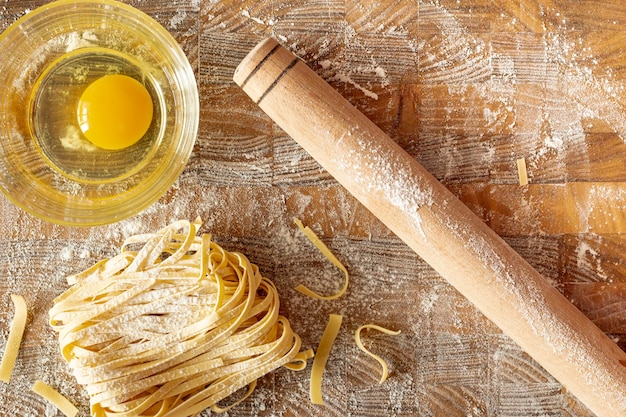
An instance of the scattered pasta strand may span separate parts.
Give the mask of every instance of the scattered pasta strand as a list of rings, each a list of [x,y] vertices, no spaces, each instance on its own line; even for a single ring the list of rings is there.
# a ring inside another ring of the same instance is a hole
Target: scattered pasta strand
[[[50,324],[58,334],[61,352],[79,383],[84,385],[90,397],[92,415],[100,417],[128,417],[139,416],[184,417],[195,416],[210,407],[215,413],[225,411],[239,402],[224,407],[217,403],[248,386],[247,396],[251,394],[258,378],[282,366],[299,370],[309,357],[307,352],[300,352],[301,340],[293,331],[287,319],[279,314],[279,295],[273,283],[261,275],[258,268],[241,253],[229,252],[212,242],[209,235],[195,235],[201,224],[199,219],[194,222],[178,221],[155,233],[130,236],[123,244],[120,254],[68,279],[74,285],[56,299],[50,311]]]
[[[11,294],[11,298],[14,305],[14,315],[10,329],[5,349],[0,366],[0,380],[4,382],[9,383],[19,350],[26,324],[27,318],[27,309],[25,301],[22,296]]]
[[[313,362],[312,366],[310,384],[310,399],[313,404],[323,405],[324,403],[322,393],[322,376],[333,345],[341,326],[343,316],[335,314],[330,314],[328,322],[320,340]]]
[[[400,334],[400,331],[396,331],[390,330],[380,326],[373,324],[366,324],[359,327],[355,332],[355,341],[358,347],[365,353],[379,362],[382,367],[382,373],[381,378],[379,382],[381,384],[387,379],[388,375],[388,367],[386,362],[379,356],[373,353],[366,348],[364,346],[361,339],[361,331],[364,329],[371,329],[376,330],[389,335],[396,335]]]
[[[528,185],[528,176],[526,162],[525,158],[521,158],[516,160],[518,172],[519,181],[519,185],[523,187],[524,186]]]
[[[54,405],[64,414],[69,417],[73,417],[78,414],[78,410],[68,399],[53,388],[41,381],[37,379],[31,389],[31,390],[45,399]]]
[[[305,227],[299,219],[294,218],[294,221],[299,228],[314,245],[330,262],[344,273],[345,279],[343,286],[336,294],[325,296],[319,294],[302,285],[299,285],[294,289],[304,294],[313,298],[325,300],[334,300],[344,295],[347,290],[349,282],[349,275],[347,270],[344,265],[340,262],[330,250],[308,226]]]

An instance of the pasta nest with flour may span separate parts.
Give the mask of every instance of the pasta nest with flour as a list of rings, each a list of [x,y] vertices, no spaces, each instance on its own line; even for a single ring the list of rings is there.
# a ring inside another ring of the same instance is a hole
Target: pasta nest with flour
[[[252,392],[258,378],[282,366],[297,370],[304,368],[311,352],[300,352],[301,344],[299,336],[293,332],[287,319],[279,314],[279,297],[274,284],[260,274],[259,269],[240,253],[228,252],[212,241],[209,235],[196,236],[200,221],[178,221],[155,233],[132,236],[126,239],[119,254],[67,279],[71,287],[56,299],[49,313],[51,326],[57,332],[62,356],[68,363],[78,382],[84,386],[89,396],[92,416],[122,417],[141,416],[178,417],[195,416],[207,408],[220,413],[228,408],[217,405],[219,401],[248,386],[244,399]]]

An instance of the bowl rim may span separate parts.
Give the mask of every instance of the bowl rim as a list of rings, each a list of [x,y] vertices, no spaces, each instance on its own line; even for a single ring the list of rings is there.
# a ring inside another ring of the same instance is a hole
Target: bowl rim
[[[128,12],[139,15],[152,21],[162,27],[162,26],[146,13],[137,8],[117,0],[54,0],[33,9],[21,16],[0,33],[0,40],[2,40],[8,32],[19,27],[23,22],[30,20],[40,14],[59,7],[67,5],[92,4],[109,5],[122,9],[124,9]]]
[[[153,181],[149,186],[133,187],[120,193],[113,194],[109,204],[103,204],[107,199],[84,198],[84,204],[75,204],[59,201],[47,200],[48,204],[52,203],[58,207],[54,210],[42,210],[44,205],[29,206],[27,201],[17,198],[5,179],[0,180],[0,190],[13,204],[36,217],[55,224],[80,227],[88,227],[114,223],[141,213],[164,196],[180,176],[187,165],[197,139],[199,124],[200,103],[196,76],[187,56],[172,34],[162,25],[148,14],[139,9],[116,0],[55,0],[34,9],[23,15],[6,28],[0,35],[0,44],[17,31],[28,26],[28,22],[37,19],[42,19],[41,15],[56,9],[70,6],[80,12],[81,5],[103,6],[103,11],[110,7],[115,13],[126,14],[136,17],[136,23],[154,35],[158,42],[163,44],[167,56],[173,56],[176,84],[179,88],[179,95],[185,108],[177,119],[175,133],[176,138],[172,144],[172,151],[166,160],[158,163],[156,169],[147,178],[157,177],[166,179],[160,187],[160,181]],[[32,182],[32,179],[16,174],[25,182]],[[10,136],[3,135],[1,140],[7,140]],[[177,82],[181,80],[188,82]],[[73,182],[80,182],[68,179]]]

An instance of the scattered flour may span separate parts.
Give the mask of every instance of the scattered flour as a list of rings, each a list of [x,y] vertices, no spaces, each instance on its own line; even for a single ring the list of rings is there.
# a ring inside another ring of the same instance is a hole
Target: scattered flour
[[[601,261],[601,255],[587,242],[581,239],[578,243],[576,250],[576,265],[579,270],[591,270],[598,273],[600,275],[606,277],[606,273],[602,270]]]
[[[187,12],[183,9],[182,8],[177,10],[176,14],[171,18],[169,24],[172,29],[176,29],[184,22],[187,17]]]
[[[388,148],[366,137],[356,129],[348,133],[352,138],[352,146],[348,147],[349,151],[344,154],[341,151],[336,162],[340,168],[351,173],[351,177],[354,184],[352,189],[370,196],[380,196],[381,201],[388,202],[404,213],[408,213],[413,225],[414,230],[418,230],[421,235],[425,240],[426,236],[422,223],[422,219],[419,213],[420,207],[433,205],[432,190],[425,186],[423,180],[417,178],[405,159],[403,159]]]
[[[425,313],[423,314],[428,314],[432,312],[435,306],[435,305],[439,298],[439,294],[433,291],[427,294],[423,294],[422,298],[420,300],[420,304],[421,310]]]
[[[378,94],[372,91],[353,81],[349,74],[342,73],[338,73],[336,76],[331,79],[352,85],[359,90],[363,92],[366,96],[378,101]]]
[[[275,23],[274,20],[270,19],[267,22],[257,17],[253,16],[251,16],[250,12],[246,9],[245,9],[241,12],[243,16],[250,19],[259,24],[264,25],[272,25]]]

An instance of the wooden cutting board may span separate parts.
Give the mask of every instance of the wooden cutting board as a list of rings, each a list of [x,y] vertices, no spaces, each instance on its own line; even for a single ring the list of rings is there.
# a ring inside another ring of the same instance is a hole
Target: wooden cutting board
[[[626,6],[616,0],[604,1],[363,1],[169,1],[127,1],[160,21],[180,42],[196,72],[202,105],[199,137],[187,169],[167,195],[141,215],[109,226],[78,230],[44,223],[12,206],[4,196],[0,201],[0,346],[3,350],[12,316],[11,293],[23,294],[30,308],[29,321],[12,384],[0,384],[0,416],[57,416],[57,412],[28,390],[36,378],[45,380],[73,400],[88,416],[88,400],[57,355],[55,336],[45,323],[52,299],[66,288],[64,277],[115,253],[125,235],[157,229],[176,219],[203,217],[203,230],[228,249],[245,252],[277,285],[282,297],[282,310],[308,347],[316,348],[329,313],[344,314],[344,322],[324,375],[325,406],[311,406],[308,397],[308,373],[281,370],[262,379],[256,393],[228,415],[239,416],[521,416],[536,415],[588,417],[593,415],[370,214],[288,137],[231,81],[235,67],[258,41],[270,35],[294,52],[437,177],[616,342],[626,349],[626,269],[625,265],[626,199]],[[310,300],[293,290],[298,283],[329,292],[341,285],[341,276],[298,231],[291,218],[298,217],[322,238],[352,273],[349,293],[331,303]],[[358,325],[371,322],[402,331],[398,336],[366,333],[365,344],[388,361],[391,377],[380,386],[378,364],[358,351],[352,336]],[[12,0],[0,6],[0,30],[45,1]],[[516,160],[525,159],[530,185],[520,187]]]

